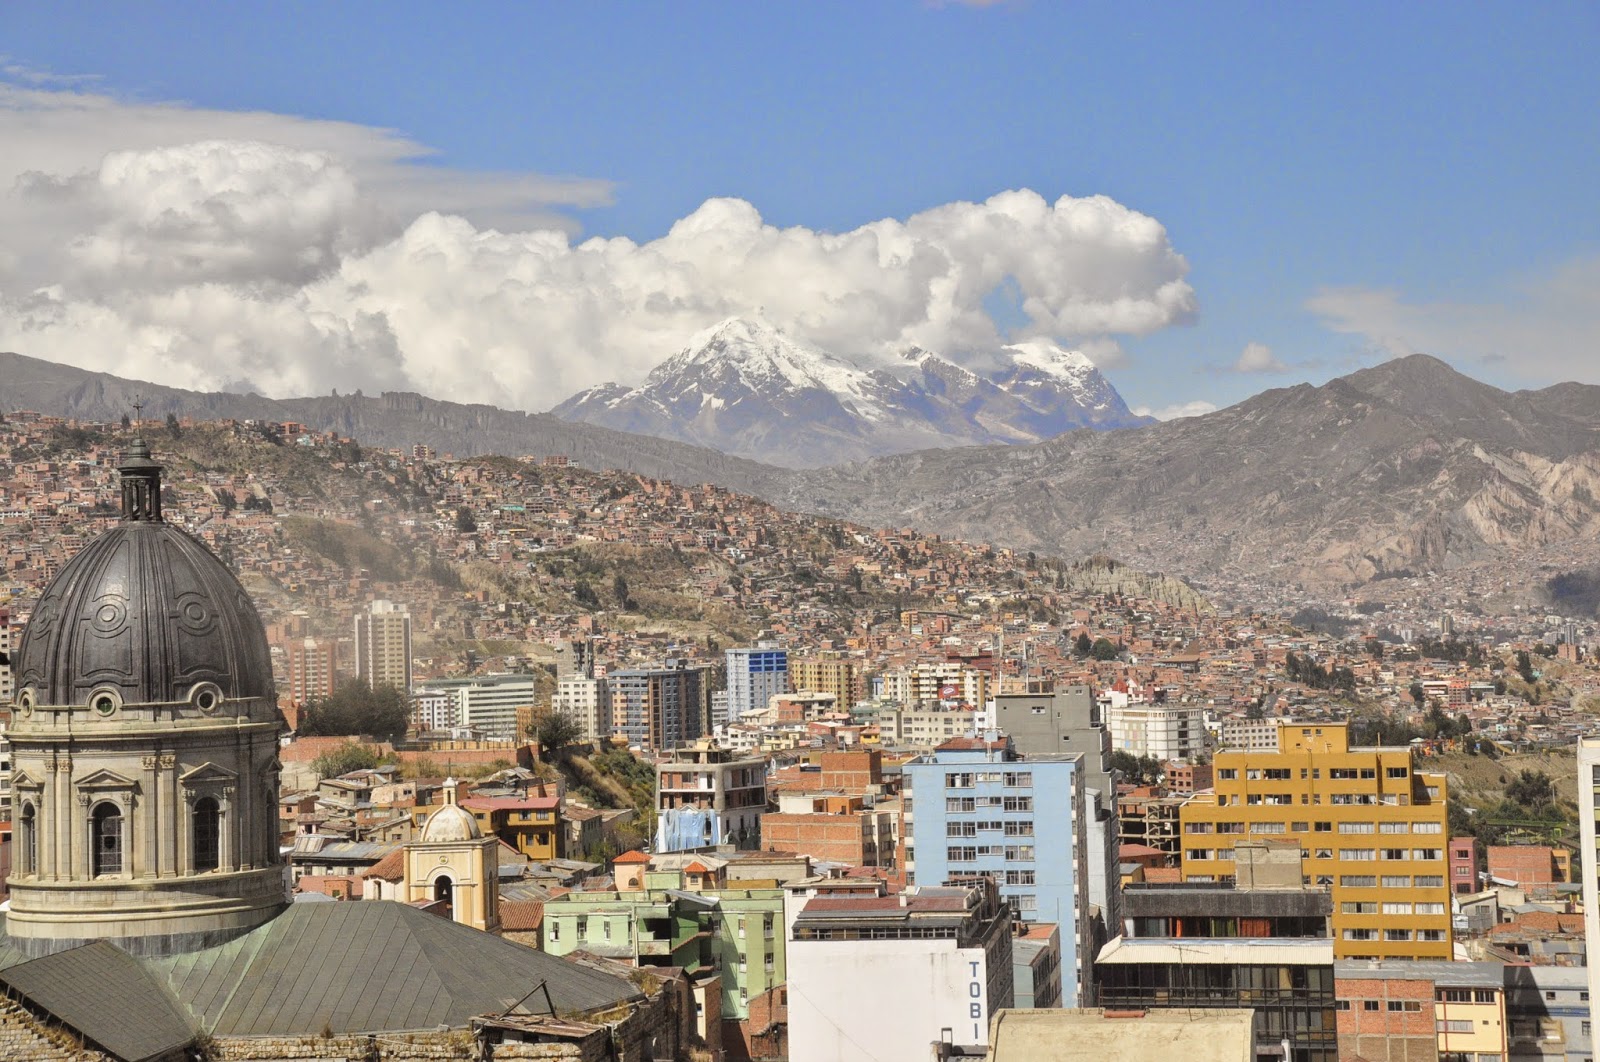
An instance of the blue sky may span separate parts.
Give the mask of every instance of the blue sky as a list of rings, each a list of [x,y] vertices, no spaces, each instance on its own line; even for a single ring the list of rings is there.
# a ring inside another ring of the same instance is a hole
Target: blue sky
[[[1568,377],[1600,382],[1600,103],[1593,58],[1600,45],[1600,5],[1578,4],[1072,5],[1039,2],[988,5],[869,4],[377,5],[10,4],[0,14],[0,48],[12,87],[38,93],[88,94],[133,108],[173,104],[195,120],[171,123],[173,139],[241,136],[228,112],[261,112],[293,119],[393,131],[434,154],[399,166],[440,171],[441,209],[509,229],[507,211],[593,235],[655,241],[712,196],[746,200],[768,225],[834,233],[1019,188],[1045,198],[1103,196],[1163,224],[1199,310],[1088,339],[1131,404],[1160,409],[1196,402],[1224,405],[1269,386],[1326,378],[1395,353],[1424,350],[1502,386],[1538,386]],[[536,208],[483,191],[472,179],[516,181],[521,174],[565,176]],[[97,315],[63,309],[37,337],[44,356],[59,356],[73,335],[116,343],[83,323]],[[0,149],[55,136],[50,109],[29,124],[0,124]],[[379,337],[375,385],[396,378],[414,340]],[[93,164],[94,128],[80,124],[54,172]],[[380,244],[376,235],[330,242],[327,266]],[[362,337],[346,337],[344,381],[362,380]],[[411,172],[403,211],[426,209],[426,182]],[[233,368],[259,383],[262,359]],[[119,148],[114,124],[104,130],[106,151]],[[168,347],[150,365],[177,366]],[[25,354],[26,333],[3,338]]]

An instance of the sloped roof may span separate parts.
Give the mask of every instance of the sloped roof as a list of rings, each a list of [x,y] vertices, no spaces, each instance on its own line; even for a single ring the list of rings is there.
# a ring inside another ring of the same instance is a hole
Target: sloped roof
[[[25,962],[0,971],[1,982],[126,1062],[142,1062],[185,1047],[193,1040],[196,1032],[187,1016],[160,982],[135,959],[109,942],[99,941]]]
[[[225,945],[148,962],[150,967],[165,976],[173,993],[216,1036],[304,1035],[326,1029],[346,1033],[465,1027],[474,1016],[505,1011],[544,980],[557,1010],[582,1013],[641,995],[627,982],[391,901],[294,905],[271,922]],[[523,1004],[523,1013],[544,1013],[544,992]]]

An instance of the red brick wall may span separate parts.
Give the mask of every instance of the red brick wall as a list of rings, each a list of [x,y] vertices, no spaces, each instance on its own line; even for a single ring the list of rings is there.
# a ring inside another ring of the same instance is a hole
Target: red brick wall
[[[1336,998],[1350,1005],[1336,1013],[1339,1059],[1344,1060],[1363,1059],[1372,1062],[1436,1062],[1437,1056],[1433,983],[1427,980],[1371,979],[1339,978],[1335,985]],[[1417,1011],[1390,1011],[1389,1002],[1418,1002]],[[1367,1009],[1374,1002],[1377,1009]]]

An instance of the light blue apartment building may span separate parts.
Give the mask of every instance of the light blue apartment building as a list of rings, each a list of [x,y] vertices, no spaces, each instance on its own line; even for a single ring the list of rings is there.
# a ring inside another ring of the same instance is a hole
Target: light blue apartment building
[[[766,708],[772,696],[789,692],[787,652],[775,642],[762,641],[755,647],[739,647],[726,650],[726,689],[727,695],[726,722],[734,722],[746,713]]]
[[[1088,853],[1083,754],[1021,757],[1002,735],[992,743],[979,738],[957,738],[902,766],[907,800],[907,871],[910,882],[928,886],[981,875],[993,876],[1001,894],[1025,921],[1059,925],[1061,997],[1065,1006],[1087,1005],[1089,963],[1093,961],[1088,937],[1091,925],[1086,872]]]

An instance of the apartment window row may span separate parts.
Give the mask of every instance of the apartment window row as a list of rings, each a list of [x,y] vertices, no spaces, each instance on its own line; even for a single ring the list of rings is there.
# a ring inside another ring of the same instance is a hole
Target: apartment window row
[[[1011,886],[1033,886],[1035,882],[1035,870],[1006,870],[1004,884]]]
[[[1032,788],[1032,771],[1009,771],[1005,772],[947,772],[945,776],[945,789],[969,789],[980,783],[997,783],[1009,788]]]
[[[1420,1013],[1422,1008],[1421,1001],[1413,1000],[1393,1000],[1383,1001],[1371,999],[1359,1000],[1363,1011],[1374,1012],[1384,1009],[1392,1013]],[[1355,1001],[1347,999],[1338,999],[1336,1003],[1336,1009],[1342,1011],[1350,1011]]]
[[[1436,1002],[1459,1003],[1496,1003],[1496,992],[1492,989],[1442,988],[1436,990],[1435,996]]]

